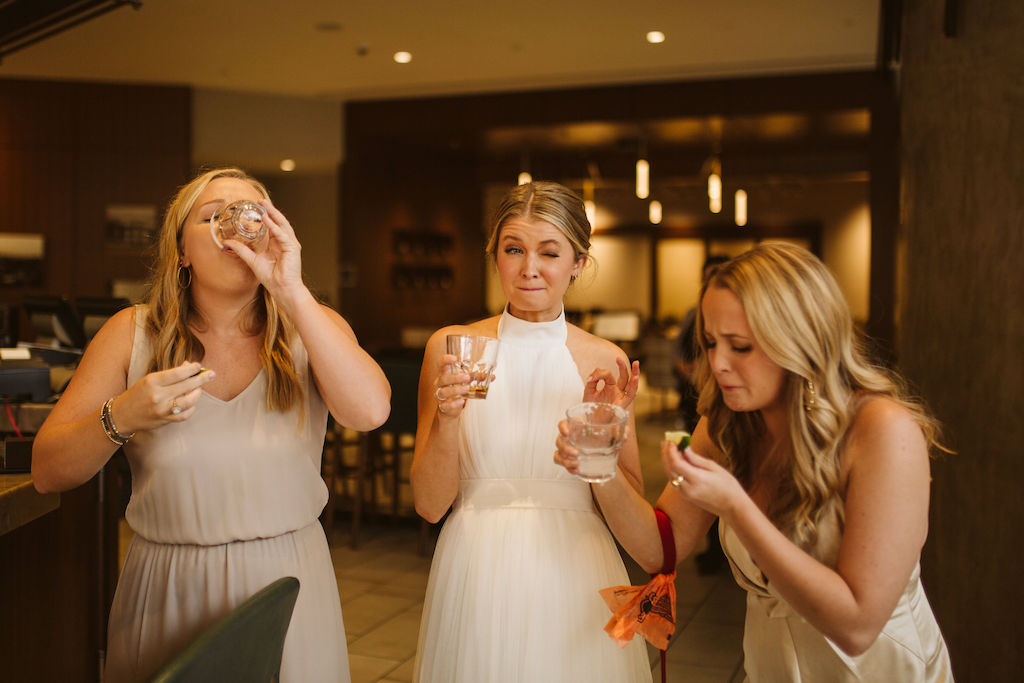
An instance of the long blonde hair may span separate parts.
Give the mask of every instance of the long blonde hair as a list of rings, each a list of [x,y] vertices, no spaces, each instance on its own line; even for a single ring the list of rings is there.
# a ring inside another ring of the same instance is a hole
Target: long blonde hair
[[[265,198],[270,197],[263,184],[238,168],[221,168],[203,172],[180,188],[167,209],[157,244],[157,256],[151,273],[145,298],[148,309],[145,326],[153,351],[149,371],[166,370],[187,360],[198,361],[206,354],[203,346],[192,330],[193,326],[203,324],[199,311],[195,308],[190,288],[182,285],[181,279],[190,280],[191,274],[181,270],[182,238],[184,224],[199,196],[212,181],[219,178],[235,178],[247,182]],[[259,354],[262,366],[266,370],[268,381],[266,400],[269,409],[285,412],[297,404],[302,408],[305,398],[296,371],[289,343],[294,334],[294,327],[261,284],[247,312],[244,331],[249,334],[264,333]]]
[[[831,272],[810,252],[788,243],[766,242],[722,265],[704,285],[700,299],[710,287],[728,290],[740,300],[753,335],[768,357],[786,371],[784,391],[790,444],[789,476],[784,477],[769,513],[776,525],[801,546],[809,548],[816,543],[818,524],[830,508],[839,510],[841,451],[846,433],[864,396],[885,396],[907,408],[919,425],[930,448],[938,446],[938,425],[918,400],[911,398],[901,377],[869,361],[862,341],[855,333],[850,310]],[[726,406],[707,360],[703,313],[698,309],[697,323],[698,341],[704,352],[699,361],[699,412],[707,417],[710,437],[727,458],[727,465],[745,486],[751,485],[751,455],[764,436],[764,425],[758,412],[735,413]]]

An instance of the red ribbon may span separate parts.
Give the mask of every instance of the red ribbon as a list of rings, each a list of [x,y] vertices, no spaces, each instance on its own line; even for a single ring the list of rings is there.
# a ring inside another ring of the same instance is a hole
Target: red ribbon
[[[676,560],[675,545],[669,518],[662,510],[654,509],[663,548],[663,566],[661,572],[652,576],[652,580],[643,586],[617,586],[604,589],[598,592],[614,614],[604,629],[621,647],[625,647],[637,632],[661,651],[662,682],[666,681],[665,653],[676,624],[676,595],[674,583],[676,576],[675,568]]]

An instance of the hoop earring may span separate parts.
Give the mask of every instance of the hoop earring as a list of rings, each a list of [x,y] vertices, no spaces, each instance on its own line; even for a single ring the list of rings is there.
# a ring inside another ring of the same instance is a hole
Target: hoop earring
[[[574,283],[577,278],[577,275],[575,274],[571,274],[570,279],[570,283]]]
[[[192,280],[191,269],[183,265],[179,265],[177,272],[177,282],[180,289],[187,289],[190,285]],[[183,280],[183,271],[185,275],[184,283]]]
[[[804,408],[806,412],[810,412],[815,406],[817,397],[815,387],[812,381],[808,379],[809,380],[805,380],[805,387]]]

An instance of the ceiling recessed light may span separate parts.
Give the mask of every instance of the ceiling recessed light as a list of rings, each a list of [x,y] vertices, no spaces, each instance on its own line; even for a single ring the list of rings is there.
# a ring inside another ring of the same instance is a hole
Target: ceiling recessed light
[[[411,62],[412,58],[411,52],[403,51],[399,51],[394,54],[393,58],[395,62],[401,64],[405,64]]]
[[[292,159],[285,159],[280,162],[280,169],[285,172],[289,172],[293,171],[296,167],[296,162]]]
[[[663,32],[657,31],[651,31],[646,34],[646,39],[649,43],[654,44],[661,43],[665,41],[665,36]]]

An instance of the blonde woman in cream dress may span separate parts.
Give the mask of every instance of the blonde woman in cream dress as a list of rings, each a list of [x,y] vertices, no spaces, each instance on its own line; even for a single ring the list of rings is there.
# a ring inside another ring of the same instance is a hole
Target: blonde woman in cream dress
[[[421,683],[624,683],[652,681],[645,648],[639,640],[622,650],[602,630],[611,614],[597,591],[629,580],[611,535],[595,510],[590,486],[554,465],[551,456],[557,423],[568,407],[598,392],[598,377],[607,384],[601,397],[628,405],[636,393],[637,368],[631,373],[620,349],[565,322],[562,298],[586,262],[590,229],[581,200],[559,184],[537,182],[513,188],[500,206],[488,250],[494,258],[508,304],[503,314],[468,325],[442,328],[428,342],[420,382],[420,411],[412,480],[416,508],[428,521],[438,521],[451,507],[434,554],[421,623],[414,678]],[[497,337],[500,341],[495,377],[485,400],[467,400],[468,375],[453,373],[445,342],[448,333]],[[617,479],[635,491],[642,491],[635,436],[623,447]],[[617,379],[604,369],[619,367]]]
[[[349,681],[346,643],[335,576],[319,515],[328,497],[319,466],[328,412],[352,429],[369,430],[381,424],[388,415],[390,390],[381,370],[357,343],[345,320],[317,302],[302,282],[298,240],[289,222],[271,203],[262,184],[237,169],[220,169],[201,174],[180,190],[165,216],[153,282],[146,303],[117,313],[91,342],[69,386],[35,439],[32,479],[41,491],[63,491],[82,484],[96,474],[122,442],[132,469],[133,490],[125,517],[135,533],[120,576],[110,616],[105,681],[144,681],[219,618],[268,584],[286,575],[299,578],[300,589],[285,643],[280,680],[284,683]],[[237,200],[255,201],[266,210],[267,247],[256,251],[232,239],[219,248],[210,235],[210,218],[217,209]],[[110,418],[101,425],[101,408],[106,402]]]
[[[928,531],[929,449],[936,444],[937,424],[902,390],[898,377],[868,363],[855,338],[850,313],[832,275],[816,257],[797,246],[766,242],[722,265],[704,286],[697,323],[701,373],[700,419],[689,447],[682,454],[674,443],[663,442],[661,453],[670,481],[657,504],[671,519],[679,559],[687,557],[717,515],[722,544],[737,582],[747,593],[743,658],[750,682],[945,682],[953,680],[948,651],[920,582],[919,556]],[[662,550],[652,508],[627,487],[613,481],[594,489],[610,525],[629,553],[645,568],[656,569],[662,563]],[[575,451],[559,438],[557,460],[571,471],[576,468]]]

